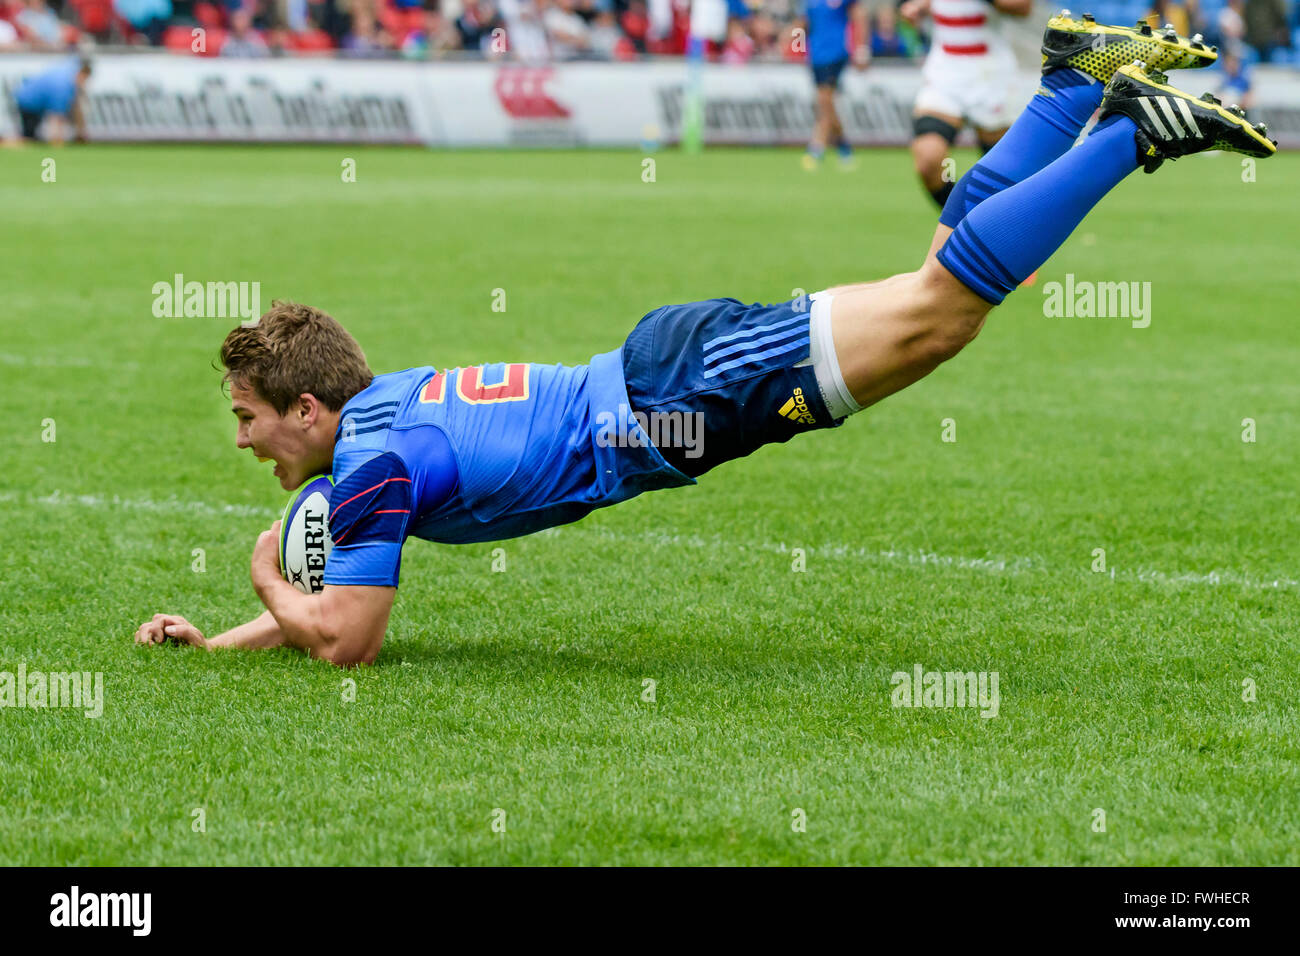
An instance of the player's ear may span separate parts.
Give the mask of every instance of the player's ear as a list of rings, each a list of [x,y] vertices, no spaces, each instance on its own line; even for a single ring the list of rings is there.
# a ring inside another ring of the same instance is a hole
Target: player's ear
[[[306,427],[310,427],[315,424],[320,412],[320,401],[310,393],[302,393],[299,397],[294,409],[299,421]]]

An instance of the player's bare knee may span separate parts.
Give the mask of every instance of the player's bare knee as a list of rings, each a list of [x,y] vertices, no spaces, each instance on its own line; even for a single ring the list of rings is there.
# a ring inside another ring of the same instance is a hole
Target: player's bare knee
[[[914,281],[917,298],[923,305],[925,320],[924,334],[918,338],[917,346],[923,362],[937,364],[951,359],[977,336],[992,306],[960,282],[935,259],[929,259],[915,275]]]
[[[936,365],[952,359],[976,337],[983,326],[983,317],[975,318],[963,312],[945,317],[940,317],[934,324],[929,335],[922,344],[926,360]]]

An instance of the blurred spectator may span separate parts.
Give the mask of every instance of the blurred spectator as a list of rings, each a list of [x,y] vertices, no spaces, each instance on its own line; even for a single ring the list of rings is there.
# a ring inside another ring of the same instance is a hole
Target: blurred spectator
[[[377,20],[377,0],[351,0],[351,32],[343,39],[342,48],[352,55],[363,56],[379,54],[394,47],[394,40],[380,25]]]
[[[1200,34],[1205,37],[1209,32],[1200,0],[1184,0],[1188,18],[1188,29],[1191,34]]]
[[[585,20],[575,12],[576,4],[575,0],[543,0],[547,5],[542,20],[553,59],[561,61],[580,58],[586,55],[590,48],[590,34]]]
[[[1290,42],[1286,11],[1283,0],[1245,0],[1244,13],[1246,41],[1257,50],[1261,61],[1270,61],[1274,48],[1289,48]]]
[[[748,19],[748,28],[755,45],[756,56],[770,57],[780,57],[780,30],[774,18],[766,12],[758,10]]]
[[[308,0],[275,0],[274,6],[275,12],[275,25],[285,28],[295,33],[306,32],[311,26]]]
[[[635,55],[635,51],[631,43],[619,28],[612,3],[607,0],[599,0],[596,12],[590,28],[590,47],[592,55],[602,60],[627,59]]]
[[[723,48],[721,58],[725,64],[746,64],[755,54],[755,44],[744,21],[733,17],[728,23],[727,36]]]
[[[496,52],[492,48],[493,31],[501,27],[501,21],[494,4],[489,0],[464,0],[462,11],[455,21],[455,26],[461,47],[470,51],[479,51],[486,55],[490,55]]]
[[[325,52],[336,47],[349,55],[426,57],[442,50],[463,48],[469,55],[502,56],[527,63],[581,59],[624,60],[642,56],[684,56],[693,0],[0,0],[0,48],[62,49],[77,32],[59,17],[64,12],[82,32],[102,39],[160,44],[169,27],[201,26],[222,35],[231,28],[227,56],[263,56],[280,45],[302,52]],[[1292,46],[1300,43],[1300,0],[1113,0],[1108,20],[1129,23],[1143,13],[1158,26],[1168,23],[1185,35],[1200,33],[1223,48],[1239,42],[1241,62],[1285,61]],[[807,56],[792,31],[808,0],[726,0],[730,14],[724,38],[709,43],[708,57],[730,63],[773,61],[805,62]],[[925,37],[898,16],[896,0],[857,0],[870,15],[861,37],[874,58],[915,57],[924,53]]]
[[[25,8],[15,16],[15,25],[20,36],[28,43],[38,49],[58,49],[64,46],[63,25],[44,0],[26,0]]]
[[[159,45],[166,27],[173,13],[171,0],[113,0],[113,8],[117,15],[130,24],[133,29],[145,36],[151,45]]]
[[[259,32],[253,29],[253,14],[249,8],[242,7],[230,15],[230,31],[222,44],[219,52],[221,56],[231,57],[254,58],[269,56],[269,47]]]
[[[309,11],[315,24],[328,35],[336,46],[341,46],[351,27],[352,20],[348,0],[313,0],[309,5]]]
[[[547,34],[543,22],[543,11],[541,6],[546,0],[500,0],[500,11],[505,21],[510,51],[515,59],[530,63],[546,62],[549,58]]]
[[[437,0],[422,0],[422,8],[410,9],[406,23],[418,22],[418,27],[407,32],[401,39],[400,48],[403,55],[409,58],[423,58],[459,45],[455,30],[448,30]]]
[[[629,0],[627,7],[621,16],[619,22],[620,27],[638,53],[645,53],[647,34],[649,27],[649,16],[644,0]]]
[[[1190,35],[1190,16],[1187,8],[1177,0],[1154,0],[1151,13],[1144,18],[1158,27],[1172,25],[1177,32],[1185,36]]]
[[[673,0],[648,0],[645,10],[647,19],[644,37],[647,42],[661,43],[667,40],[673,34],[676,17]]]
[[[909,50],[898,30],[898,21],[895,7],[883,5],[874,9],[871,24],[871,36],[870,49],[873,58],[886,57],[900,57],[909,55]]]
[[[1220,10],[1216,23],[1216,42],[1221,46],[1227,46],[1243,41],[1245,33],[1244,6],[1244,0],[1228,0],[1228,4]]]
[[[1215,70],[1220,81],[1216,93],[1223,102],[1230,104],[1236,104],[1248,110],[1252,106],[1251,81],[1249,67],[1243,60],[1240,47],[1234,46],[1223,50]]]

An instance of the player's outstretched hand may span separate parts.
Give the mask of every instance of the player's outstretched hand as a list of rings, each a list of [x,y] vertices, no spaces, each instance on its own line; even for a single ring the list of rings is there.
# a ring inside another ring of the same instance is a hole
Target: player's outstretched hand
[[[155,614],[152,620],[143,623],[135,634],[134,639],[137,644],[152,645],[164,643],[168,638],[177,643],[206,648],[207,643],[202,632],[183,617],[177,615]]]

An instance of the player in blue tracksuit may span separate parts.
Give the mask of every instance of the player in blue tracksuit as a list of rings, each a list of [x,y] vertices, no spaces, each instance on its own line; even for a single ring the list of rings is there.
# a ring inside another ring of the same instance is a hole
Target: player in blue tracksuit
[[[840,77],[851,57],[862,66],[869,57],[869,36],[865,28],[865,6],[854,0],[806,0],[804,13],[807,36],[807,50],[817,96],[817,115],[811,140],[803,159],[804,168],[810,171],[817,169],[829,144],[836,147],[842,165],[847,167],[851,162],[851,150],[838,115],[834,98],[839,86]],[[849,24],[851,19],[859,26],[857,49],[850,50]]]
[[[1165,161],[1215,147],[1267,158],[1277,146],[1238,112],[1180,91],[1146,63],[1175,68],[1206,65],[1216,54],[1194,40],[1060,16],[1050,21],[1045,39],[1044,84],[1056,90],[1019,116],[1007,137],[959,182],[919,270],[765,306],[718,298],[659,308],[643,317],[620,347],[576,366],[511,363],[442,369],[427,365],[375,377],[355,339],[333,318],[309,306],[277,302],[256,324],[232,329],[220,349],[237,426],[236,445],[275,463],[274,474],[289,491],[322,472],[335,475],[328,522],[333,542],[319,594],[300,593],[280,575],[277,526],[261,533],[249,564],[253,586],[266,612],[211,640],[181,616],[160,614],[140,626],[134,639],[148,645],[171,639],[207,648],[292,646],[340,665],[373,662],[381,647],[399,583],[401,550],[411,537],[449,543],[499,540],[559,525],[646,491],[684,485],[718,465],[802,433],[830,427],[926,375],[975,337],[990,310],[1048,258],[1107,192],[1140,167],[1151,173]],[[1073,143],[1099,103],[1101,120],[1079,145]]]
[[[66,62],[22,79],[14,95],[19,114],[22,139],[36,141],[41,123],[47,117],[52,117],[55,123],[50,142],[57,144],[65,139],[67,124],[73,125],[77,140],[84,140],[86,136],[83,102],[86,83],[91,73],[91,61],[85,57]]]

